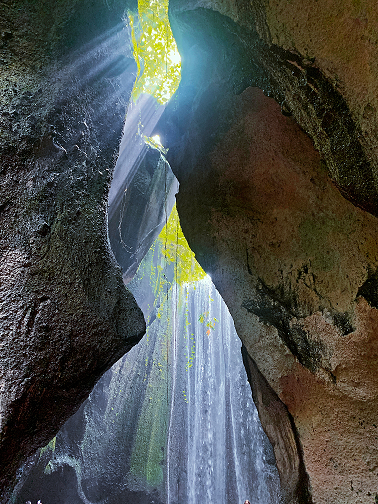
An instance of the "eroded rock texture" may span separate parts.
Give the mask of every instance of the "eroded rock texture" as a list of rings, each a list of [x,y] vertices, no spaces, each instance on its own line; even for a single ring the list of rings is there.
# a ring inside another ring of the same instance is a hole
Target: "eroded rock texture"
[[[145,329],[144,319],[131,294],[124,288],[120,270],[109,248],[106,221],[107,195],[135,70],[122,17],[125,6],[122,2],[35,2],[21,1],[1,3],[0,22],[1,45],[0,122],[1,165],[0,170],[0,360],[0,420],[1,424],[0,451],[0,488],[3,502],[20,464],[31,453],[48,442],[67,418],[79,407],[103,372],[108,368],[140,339]]]
[[[342,503],[374,503],[378,496],[378,380],[377,287],[378,243],[375,111],[377,77],[375,34],[378,30],[373,3],[363,8],[356,2],[318,2],[312,11],[312,2],[267,1],[263,2],[203,2],[190,4],[171,1],[171,23],[183,57],[183,77],[179,92],[165,117],[169,161],[180,183],[178,206],[182,227],[199,262],[209,273],[232,313],[237,331],[256,367],[255,395],[263,424],[274,446],[287,502]],[[269,414],[269,405],[274,395],[280,415]],[[282,444],[282,424],[293,427]]]

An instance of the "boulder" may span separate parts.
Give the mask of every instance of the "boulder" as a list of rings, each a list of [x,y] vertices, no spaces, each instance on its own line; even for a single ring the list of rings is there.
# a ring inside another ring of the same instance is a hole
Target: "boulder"
[[[257,2],[204,2],[189,4],[171,0],[171,24],[183,58],[182,80],[177,96],[163,116],[170,164],[180,183],[177,205],[183,230],[200,264],[209,274],[227,304],[247,354],[245,358],[262,423],[275,450],[286,502],[340,503],[370,503],[377,499],[378,454],[377,439],[378,394],[377,281],[378,250],[377,187],[375,180],[375,88],[377,80],[374,65],[376,48],[371,34],[378,29],[373,4],[363,9],[357,4],[320,2],[313,11],[307,3],[275,1]],[[360,90],[371,89],[366,97]]]
[[[81,404],[102,374],[140,339],[145,331],[144,318],[133,297],[124,287],[121,272],[110,249],[107,230],[107,196],[120,140],[128,100],[135,76],[135,67],[130,50],[128,34],[122,19],[125,6],[121,1],[110,5],[89,1],[56,3],[19,1],[3,4],[0,16],[1,33],[0,146],[1,159],[0,178],[0,333],[1,337],[0,372],[0,476],[1,502],[5,502],[7,493],[14,483],[17,469],[25,459],[39,447],[46,445],[64,422]]]

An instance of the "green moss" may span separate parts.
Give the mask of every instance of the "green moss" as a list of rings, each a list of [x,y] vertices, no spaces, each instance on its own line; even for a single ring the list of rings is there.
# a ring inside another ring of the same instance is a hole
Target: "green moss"
[[[136,480],[142,488],[146,485],[150,488],[156,488],[162,485],[164,479],[163,466],[166,455],[166,443],[168,428],[169,411],[171,396],[169,381],[168,358],[170,343],[168,336],[172,331],[170,315],[166,310],[158,324],[162,324],[163,330],[160,334],[151,359],[146,360],[145,380],[148,382],[140,416],[139,416],[136,436],[130,461],[130,469],[128,477],[131,483]]]
[[[56,435],[48,444],[40,449],[40,458],[46,451],[47,453],[50,449],[53,453],[55,452],[56,444]]]
[[[132,456],[130,462],[130,476],[139,480],[146,480],[149,487],[155,487],[161,485],[163,481],[163,473],[162,466],[165,456],[165,442],[167,434],[167,424],[166,419],[168,416],[167,404],[161,404],[164,399],[162,396],[156,398],[156,389],[150,395],[146,395],[141,416],[139,417],[138,428]]]

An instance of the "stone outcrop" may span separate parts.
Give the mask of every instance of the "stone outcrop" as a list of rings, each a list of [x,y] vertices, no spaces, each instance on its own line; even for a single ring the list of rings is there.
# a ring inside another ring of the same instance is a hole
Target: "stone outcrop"
[[[260,377],[254,389],[263,425],[287,466],[277,461],[288,502],[340,503],[374,503],[378,496],[378,451],[377,438],[378,394],[377,275],[378,255],[377,186],[375,180],[375,88],[377,80],[374,70],[376,46],[372,37],[377,28],[376,15],[358,4],[321,2],[313,11],[308,3],[289,2],[206,2],[187,4],[171,1],[171,24],[183,58],[183,77],[179,92],[163,120],[170,164],[181,185],[177,200],[183,230],[202,267],[209,273],[232,313],[237,331]],[[282,417],[268,414],[263,402],[274,396],[281,412],[287,411],[286,426],[292,425],[292,442],[282,443]]]
[[[257,407],[261,421],[271,442],[273,447],[276,464],[279,471],[283,502],[297,500],[300,502],[307,502],[311,499],[308,494],[308,478],[303,460],[303,456],[296,429],[291,416],[286,407],[261,373],[243,345],[242,350],[244,364],[252,391],[254,403]]]
[[[126,286],[133,278],[142,260],[159,234],[165,223],[166,213],[170,213],[175,200],[175,195],[178,189],[177,181],[168,164],[157,149],[149,147],[137,166],[136,171],[127,181],[127,190],[122,190],[122,196],[118,203],[109,206],[109,238],[112,250],[118,263],[122,269],[124,282]]]
[[[1,166],[0,171],[0,395],[0,474],[1,502],[5,502],[7,489],[13,484],[17,469],[29,454],[47,443],[87,396],[100,376],[141,338],[145,330],[144,318],[133,297],[124,287],[120,269],[110,251],[107,234],[107,195],[121,135],[126,108],[135,73],[122,18],[125,4],[113,1],[111,7],[101,3],[71,1],[62,3],[17,1],[2,3],[0,17],[1,52],[0,125]]]

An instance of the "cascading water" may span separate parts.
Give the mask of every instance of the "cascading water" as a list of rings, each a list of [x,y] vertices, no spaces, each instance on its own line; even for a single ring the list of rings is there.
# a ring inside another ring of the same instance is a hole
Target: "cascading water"
[[[177,308],[172,347],[172,391],[170,425],[168,434],[167,489],[167,504],[181,503],[194,504],[202,502],[215,502],[221,504],[244,502],[244,499],[265,504],[277,502],[278,488],[277,474],[273,466],[268,465],[272,455],[252,401],[251,392],[241,360],[240,343],[235,331],[232,319],[222,299],[208,276],[195,284],[186,284],[172,291],[172,302]]]
[[[249,498],[251,503],[270,504],[279,502],[279,482],[271,447],[261,427],[241,358],[240,345],[231,316],[208,276],[195,282],[187,282],[185,265],[172,260],[172,244],[167,242],[171,233],[161,234],[143,261],[129,286],[145,311],[149,329],[144,339],[105,374],[81,408],[63,427],[52,444],[39,454],[21,489],[13,497],[13,502],[19,504],[40,499],[46,504],[199,504],[205,501],[220,504],[238,504]]]
[[[144,146],[143,137],[151,135],[164,106],[155,107],[153,99],[142,95],[129,110],[119,157],[110,194],[109,225],[110,241],[127,283],[136,274],[128,286],[145,313],[148,329],[144,339],[107,372],[75,415],[69,419],[54,439],[24,467],[23,474],[10,502],[16,504],[41,501],[45,504],[201,504],[205,502],[221,504],[237,504],[249,499],[252,504],[275,504],[279,502],[279,480],[271,447],[261,427],[242,361],[240,347],[231,316],[208,276],[193,261],[176,220],[168,231],[167,225],[141,263],[136,273],[137,266],[166,221],[178,183],[160,153]],[[151,83],[144,78],[142,90]],[[153,0],[155,10],[160,8],[160,3]],[[177,77],[173,76],[171,84],[178,85]],[[167,33],[165,27],[159,33]]]

